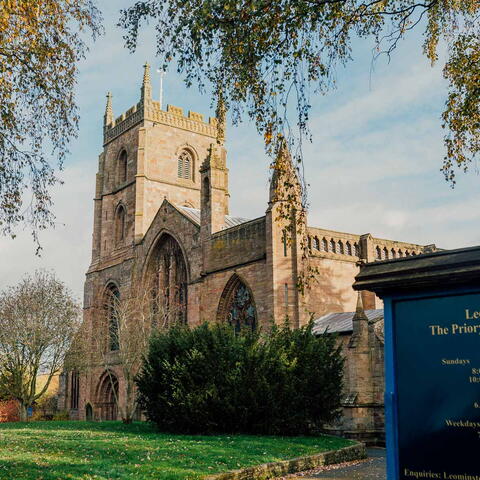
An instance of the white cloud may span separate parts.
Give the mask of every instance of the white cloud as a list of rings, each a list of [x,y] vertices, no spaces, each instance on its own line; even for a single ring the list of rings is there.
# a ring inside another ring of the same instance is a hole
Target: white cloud
[[[95,170],[86,166],[70,166],[61,174],[65,185],[56,187],[54,192],[55,210],[57,220],[55,229],[42,232],[40,236],[40,241],[43,249],[40,256],[35,256],[35,249],[29,230],[21,231],[15,239],[5,238],[0,238],[0,257],[2,261],[0,280],[0,289],[17,282],[24,274],[29,273],[38,268],[52,269],[73,291],[77,297],[82,298],[84,275],[89,265],[91,244],[94,185]]]

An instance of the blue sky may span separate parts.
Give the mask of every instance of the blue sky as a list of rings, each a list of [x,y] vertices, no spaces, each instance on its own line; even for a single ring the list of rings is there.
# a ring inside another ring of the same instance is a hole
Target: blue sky
[[[446,86],[442,78],[441,63],[433,69],[422,54],[420,34],[416,34],[400,44],[389,64],[384,56],[371,66],[371,43],[363,41],[354,44],[354,62],[338,70],[338,88],[327,96],[313,95],[311,118],[313,142],[304,148],[306,178],[309,185],[309,225],[361,234],[369,232],[375,236],[424,244],[435,243],[444,249],[480,244],[479,178],[474,165],[468,175],[458,174],[458,184],[453,190],[446,184],[440,171],[444,151],[440,118],[446,94]],[[78,297],[82,295],[84,276],[90,262],[94,187],[98,156],[102,148],[102,124],[106,92],[113,92],[114,115],[118,116],[138,101],[143,64],[147,60],[155,66],[155,39],[151,30],[142,35],[138,51],[132,55],[124,48],[120,29],[115,27],[120,7],[129,5],[132,0],[104,1],[98,3],[104,14],[106,34],[96,42],[80,68],[77,98],[81,115],[79,138],[72,144],[72,153],[61,176],[65,185],[55,188],[57,227],[40,235],[43,250],[41,258],[36,257],[29,233],[21,231],[15,240],[0,238],[1,269],[0,288],[16,282],[25,273],[40,267],[52,269],[69,285]],[[227,131],[227,140],[232,214],[253,218],[264,214],[268,195],[268,160],[263,151],[262,141],[249,121]],[[164,102],[212,116],[210,99],[184,87],[181,78],[173,71],[165,77]],[[158,97],[158,76],[153,75],[154,93]]]

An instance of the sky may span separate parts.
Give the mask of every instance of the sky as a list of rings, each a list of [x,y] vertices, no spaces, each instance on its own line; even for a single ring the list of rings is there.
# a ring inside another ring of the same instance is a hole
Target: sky
[[[369,233],[377,237],[423,244],[435,244],[442,248],[457,248],[480,244],[479,176],[474,164],[469,174],[459,173],[455,190],[446,183],[440,170],[444,151],[440,117],[447,93],[440,62],[433,69],[422,53],[420,34],[414,34],[400,44],[390,60],[383,56],[372,65],[372,43],[356,41],[353,50],[354,61],[337,71],[337,89],[327,95],[313,95],[310,119],[313,142],[304,146],[304,162],[309,204],[308,225],[359,234]],[[39,268],[53,270],[72,290],[78,298],[82,298],[83,284],[91,257],[91,241],[93,221],[93,199],[98,157],[102,150],[102,131],[106,92],[112,91],[114,115],[119,115],[138,102],[144,62],[156,65],[154,33],[148,30],[142,35],[137,52],[133,54],[124,49],[121,30],[116,26],[120,8],[131,4],[132,0],[103,1],[97,2],[104,15],[105,35],[98,39],[80,66],[77,94],[81,117],[79,137],[71,146],[71,154],[61,175],[64,183],[54,189],[54,209],[57,219],[55,228],[41,233],[40,240],[43,249],[40,257],[35,255],[35,247],[28,229],[18,231],[15,239],[0,237],[0,289],[17,282],[22,276]],[[264,152],[262,141],[249,121],[235,127],[229,125],[227,132],[228,165],[230,172],[231,214],[253,219],[265,213],[268,197],[269,161]],[[164,81],[164,102],[212,116],[210,99],[193,88],[187,90],[178,74],[169,70]],[[154,97],[159,98],[159,77],[153,74]]]

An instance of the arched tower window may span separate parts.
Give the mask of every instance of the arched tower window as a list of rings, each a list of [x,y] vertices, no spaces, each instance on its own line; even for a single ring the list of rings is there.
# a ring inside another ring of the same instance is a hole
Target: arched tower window
[[[189,179],[193,179],[193,165],[194,161],[193,156],[190,151],[186,150],[182,150],[178,157],[178,178]]]
[[[117,170],[117,182],[118,184],[122,184],[126,182],[127,178],[127,172],[128,158],[126,150],[122,150],[120,154],[118,159]]]
[[[315,250],[320,250],[320,243],[318,237],[314,237],[314,246]]]
[[[245,328],[255,329],[257,325],[257,318],[256,309],[252,292],[244,282],[235,274],[230,278],[225,287],[220,300],[217,315],[217,321],[222,322],[228,321],[234,327],[237,332]]]
[[[346,250],[346,254],[350,256],[352,256],[352,247],[350,242],[348,240],[345,245]]]
[[[126,211],[124,205],[118,205],[115,215],[115,240],[116,244],[120,244],[125,242],[125,227]]]
[[[321,243],[322,249],[322,251],[328,252],[328,243],[326,239],[324,238],[323,238]]]
[[[354,256],[355,256],[359,257],[360,255],[360,251],[358,243],[355,242],[353,248],[353,252]]]
[[[380,247],[378,245],[375,250],[376,254],[376,260],[382,260],[382,251]]]
[[[186,323],[187,319],[187,268],[183,253],[179,244],[172,236],[164,233],[158,242],[150,259],[147,271],[148,280],[152,285],[152,290],[154,314],[154,321],[156,325],[162,327],[177,322]]]
[[[108,327],[108,347],[109,351],[114,351],[119,350],[119,325],[120,317],[119,319],[120,293],[118,289],[115,285],[112,284],[107,287],[105,294],[105,303],[104,303]]]

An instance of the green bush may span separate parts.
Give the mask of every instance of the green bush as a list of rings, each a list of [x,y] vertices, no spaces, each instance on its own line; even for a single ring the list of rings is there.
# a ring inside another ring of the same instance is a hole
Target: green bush
[[[151,340],[149,350],[137,379],[140,405],[149,420],[153,422],[163,431],[187,433],[206,433],[233,432],[260,434],[293,435],[317,432],[324,423],[332,421],[339,416],[343,361],[334,336],[315,337],[311,332],[312,324],[296,330],[286,326],[272,328],[268,335],[249,331],[238,334],[229,325],[205,324],[198,327],[176,326],[156,334]]]

